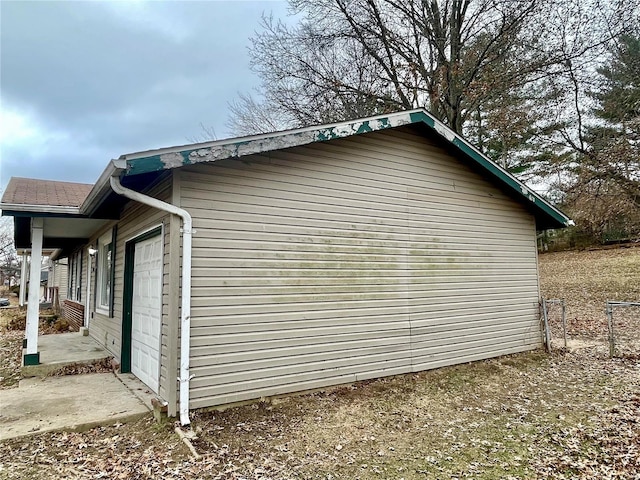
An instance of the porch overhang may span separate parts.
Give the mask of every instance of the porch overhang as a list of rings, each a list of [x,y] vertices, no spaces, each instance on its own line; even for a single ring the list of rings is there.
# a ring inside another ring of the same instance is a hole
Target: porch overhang
[[[16,249],[22,253],[23,265],[21,270],[22,278],[26,278],[27,268],[27,252],[30,256],[27,308],[23,362],[24,367],[34,367],[41,363],[38,341],[40,274],[43,255],[52,254],[58,258],[66,256],[86,243],[93,234],[110,220],[110,218],[90,217],[82,213],[80,206],[93,185],[19,178],[12,178],[7,187],[0,204],[3,216],[12,216],[14,220],[14,241]],[[25,305],[25,288],[20,289],[20,304]]]
[[[41,219],[43,227],[43,250],[58,250],[56,258],[63,258],[80,246],[86,244],[93,233],[110,220],[89,218],[78,215],[73,216],[65,215],[61,216],[43,215],[39,212],[19,212],[14,218],[14,238],[16,250],[30,250],[32,240],[31,235],[33,220],[36,218]],[[10,215],[14,213],[3,210],[3,215]]]

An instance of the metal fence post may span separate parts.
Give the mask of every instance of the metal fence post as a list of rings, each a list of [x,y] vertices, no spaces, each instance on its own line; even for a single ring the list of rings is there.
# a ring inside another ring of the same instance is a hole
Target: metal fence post
[[[563,337],[564,335],[564,347],[567,348],[567,339],[566,318],[566,308],[565,304],[564,299],[561,299],[562,315]]]
[[[610,356],[613,358],[615,354],[615,331],[613,315],[614,307],[626,308],[627,307],[640,307],[640,302],[614,301],[607,300],[606,305],[606,312],[608,323],[609,336]]]
[[[549,352],[551,352],[550,335],[548,317],[547,312],[547,308],[546,299],[542,299],[543,317],[544,323],[545,337],[545,341],[548,353]]]
[[[609,344],[610,358],[613,358],[615,353],[614,333],[613,326],[613,309],[610,302],[608,300],[606,303],[606,312],[608,324]]]

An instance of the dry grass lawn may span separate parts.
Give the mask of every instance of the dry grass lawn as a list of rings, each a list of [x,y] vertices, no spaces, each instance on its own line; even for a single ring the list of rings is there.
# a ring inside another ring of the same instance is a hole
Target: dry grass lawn
[[[541,285],[541,293],[544,298],[563,298],[565,302],[568,333],[570,338],[606,340],[607,334],[607,319],[605,313],[605,304],[607,300],[615,301],[640,302],[640,245],[636,247],[585,251],[570,251],[543,254],[539,256],[539,265]],[[630,342],[640,346],[640,308],[615,308],[614,313],[614,320],[621,347],[631,348]],[[552,330],[559,337],[561,333],[559,307],[550,306]]]
[[[161,427],[148,420],[76,433],[62,432],[2,442],[3,455],[0,459],[0,478],[55,478],[360,479],[574,479],[640,479],[640,359],[636,354],[610,359],[604,342],[595,346],[574,351],[531,352],[415,374],[364,382],[324,392],[291,397],[229,409],[222,412],[198,412],[193,415],[194,445],[203,458],[195,460],[172,431],[173,425]],[[544,297],[565,297],[572,319],[572,335],[603,337],[602,299],[637,300],[640,296],[640,248],[597,252],[570,252],[540,255],[542,287]]]

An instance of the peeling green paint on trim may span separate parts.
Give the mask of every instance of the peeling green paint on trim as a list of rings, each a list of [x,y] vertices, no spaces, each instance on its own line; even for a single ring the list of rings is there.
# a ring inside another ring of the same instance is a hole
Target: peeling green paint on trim
[[[413,124],[424,124],[451,144],[468,159],[477,164],[500,182],[526,201],[549,220],[544,222],[545,228],[567,226],[572,224],[571,220],[481,153],[465,140],[424,110],[401,112],[378,117],[313,128],[263,135],[225,142],[215,142],[199,148],[190,148],[125,160],[127,167],[125,176],[165,170],[200,163],[240,157],[336,139]]]
[[[324,129],[320,129],[316,137],[316,141],[327,141],[341,138],[348,136],[372,132],[392,128],[397,125],[387,117],[383,117],[375,120],[371,120],[357,121],[340,127],[335,126]],[[404,123],[411,123],[408,121]]]
[[[328,141],[365,133],[392,128],[402,125],[411,123],[411,117],[405,113],[404,117],[398,114],[394,116],[368,120],[364,120],[326,127],[321,127],[314,130],[306,130],[277,134],[270,137],[262,137],[251,140],[242,140],[234,142],[223,143],[196,149],[187,149],[179,151],[126,160],[127,168],[125,174],[127,176],[175,168],[205,162],[209,162],[298,146],[319,142]]]
[[[432,127],[434,126],[434,119],[429,116],[426,115],[422,112],[413,112],[411,113],[410,114],[411,122],[413,123],[417,123],[422,122],[427,124]]]
[[[163,170],[164,166],[160,159],[160,155],[153,155],[153,156],[131,160],[126,160],[127,166],[125,176]]]

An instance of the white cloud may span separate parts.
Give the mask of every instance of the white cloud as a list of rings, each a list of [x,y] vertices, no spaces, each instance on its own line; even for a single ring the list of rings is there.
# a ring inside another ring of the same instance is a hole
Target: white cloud
[[[40,148],[49,143],[62,143],[69,139],[68,133],[52,130],[41,126],[33,116],[28,113],[2,107],[0,111],[0,149],[24,145],[28,148]]]
[[[38,137],[38,131],[25,115],[12,111],[0,109],[0,147],[15,145],[27,142]]]
[[[199,1],[41,2],[3,2],[1,32],[2,104],[0,108],[0,188],[9,177],[14,176],[88,182],[94,181],[110,159],[127,152],[186,143],[201,131],[200,123],[224,133],[228,102],[240,91],[249,91],[259,80],[248,68],[247,40],[258,27],[261,13],[273,11],[277,17],[284,16],[287,8],[284,2]]]
[[[190,31],[186,23],[178,18],[175,11],[171,11],[166,9],[162,2],[155,2],[143,0],[127,0],[123,1],[116,1],[100,2],[99,4],[120,21],[128,24],[131,26],[153,32],[158,32],[171,39],[178,42],[182,42],[190,35]]]
[[[4,188],[10,177],[15,176],[86,182],[93,182],[109,160],[110,152],[95,144],[92,131],[82,130],[66,130],[50,126],[30,112],[8,107],[4,106],[0,110],[0,193]]]

